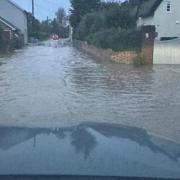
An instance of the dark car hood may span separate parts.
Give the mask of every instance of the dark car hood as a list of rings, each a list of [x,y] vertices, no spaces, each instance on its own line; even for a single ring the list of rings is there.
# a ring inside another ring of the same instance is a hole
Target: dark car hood
[[[145,130],[137,128],[120,125],[90,123],[76,126],[53,129],[41,128],[20,128],[0,127],[0,175],[11,174],[35,175],[39,174],[44,175],[86,175],[139,177],[147,177],[180,178],[180,173],[179,169],[180,165],[180,144],[155,136],[148,134]]]

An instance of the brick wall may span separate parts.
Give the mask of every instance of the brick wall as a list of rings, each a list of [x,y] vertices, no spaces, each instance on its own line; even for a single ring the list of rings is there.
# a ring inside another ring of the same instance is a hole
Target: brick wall
[[[74,40],[73,45],[74,43],[74,46],[78,48],[82,51],[93,57],[98,60],[107,61],[111,60],[111,56],[113,51],[109,49],[108,50],[106,49],[102,49],[94,47],[96,46],[88,45],[87,43],[80,41]]]
[[[123,64],[133,64],[134,59],[138,56],[138,53],[134,51],[125,51],[121,52],[113,52],[111,56],[111,61]]]
[[[153,64],[153,54],[154,48],[150,46],[149,47],[145,47],[143,49],[142,47],[141,54],[145,61],[145,64]]]
[[[146,65],[147,64],[153,64],[153,58],[154,48],[155,32],[155,26],[143,26],[142,29],[142,48],[141,50],[143,58],[144,57]]]
[[[115,52],[109,49],[104,49],[96,48],[95,46],[89,45],[85,42],[74,40],[74,45],[81,50],[86,53],[90,55],[96,59],[101,60],[112,61],[117,63],[126,64],[133,64],[135,59],[137,60],[138,57],[142,57],[146,65],[147,64],[153,64],[153,55],[154,47],[155,31],[155,27],[153,26],[146,26],[142,27],[142,48],[140,52],[134,51],[125,51]]]

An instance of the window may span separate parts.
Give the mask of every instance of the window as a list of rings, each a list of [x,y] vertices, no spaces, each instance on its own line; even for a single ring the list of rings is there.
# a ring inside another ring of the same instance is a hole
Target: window
[[[171,12],[171,2],[169,0],[167,3],[167,12]]]

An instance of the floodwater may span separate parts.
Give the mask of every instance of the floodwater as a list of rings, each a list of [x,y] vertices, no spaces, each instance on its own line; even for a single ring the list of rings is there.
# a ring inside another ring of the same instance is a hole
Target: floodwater
[[[148,131],[149,134],[155,134],[161,137],[180,143],[180,66],[150,66],[138,68],[128,65],[120,65],[108,62],[99,62],[71,47],[54,48],[52,47],[38,46],[40,47],[28,47],[9,56],[0,59],[0,126],[41,128],[64,127],[73,126],[85,122],[111,123],[125,125],[142,128]]]
[[[128,65],[120,65],[109,62],[97,61],[79,51],[72,47],[65,47],[57,48],[42,46],[37,47],[28,47],[11,55],[0,58],[0,174],[28,174],[87,175],[129,176],[170,177],[180,178],[180,66],[147,66],[139,68]]]

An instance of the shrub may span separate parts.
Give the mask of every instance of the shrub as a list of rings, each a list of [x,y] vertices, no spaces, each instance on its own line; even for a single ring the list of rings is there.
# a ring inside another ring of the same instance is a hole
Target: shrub
[[[79,25],[82,19],[86,14],[97,11],[99,9],[101,2],[100,0],[71,0],[70,3],[71,1],[71,6],[70,13],[71,11],[70,19],[71,27],[72,25],[73,29],[76,29]]]
[[[139,52],[138,56],[135,58],[133,62],[134,66],[140,67],[139,66],[145,65],[145,58],[142,53]]]
[[[3,30],[0,26],[0,52],[4,52],[6,48],[5,45],[6,47],[5,42],[3,38]]]
[[[136,25],[136,20],[130,15],[129,10],[128,8],[124,7],[122,7],[117,5],[111,8],[107,9],[106,9],[103,11],[102,12],[105,19],[105,28],[109,28],[107,29],[114,27],[114,28],[129,29],[134,28]]]
[[[75,29],[74,39],[84,40],[91,34],[99,32],[101,30],[106,29],[110,29],[114,28],[123,30],[132,29],[136,26],[136,22],[134,18],[130,16],[129,9],[125,8],[126,7],[123,8],[116,3],[112,3],[112,6],[108,7],[110,8],[105,8],[98,12],[89,13],[84,16],[81,21],[78,27],[78,28]]]
[[[14,39],[14,44],[13,45],[15,49],[21,49],[24,45],[24,36],[22,35],[18,35],[20,36]]]
[[[92,13],[85,14],[82,18],[81,22],[80,22],[78,27],[74,29],[74,35],[73,33],[74,38],[83,41],[87,41],[88,43],[100,48],[111,49],[115,51],[126,50],[138,50],[141,48],[142,44],[142,39],[141,32],[137,30],[136,29],[136,22],[135,18],[130,15],[130,9],[128,5],[121,5],[121,6],[117,3],[103,3],[102,2],[101,7],[99,12],[96,11]]]
[[[85,16],[84,16],[77,29],[75,33],[75,38],[81,40],[85,40],[86,37],[90,34],[94,33],[98,31],[104,27],[104,23],[103,16],[99,13],[90,13]]]
[[[138,50],[141,48],[142,44],[141,32],[136,30],[118,30],[114,28],[112,29],[105,29],[93,34],[89,35],[86,39],[88,43],[100,48],[111,49],[115,51],[132,50]]]

